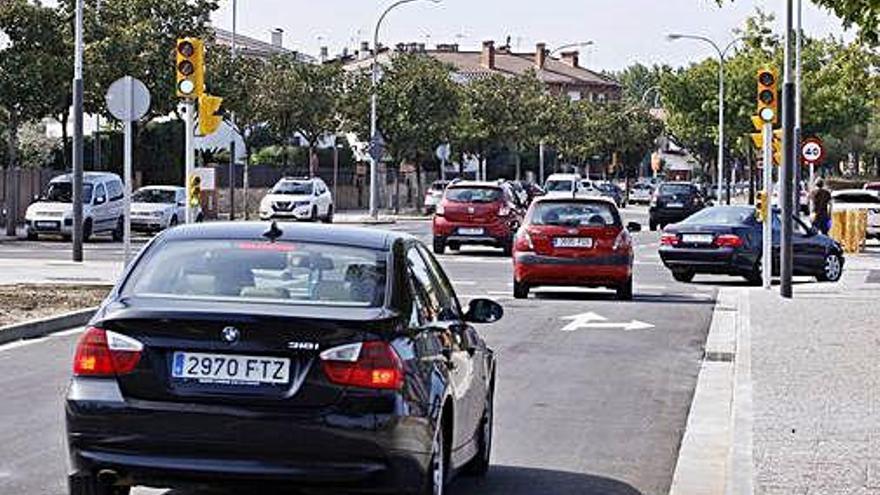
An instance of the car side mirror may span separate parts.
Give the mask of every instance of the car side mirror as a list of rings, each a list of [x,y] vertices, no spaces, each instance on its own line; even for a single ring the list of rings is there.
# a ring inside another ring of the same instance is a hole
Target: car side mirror
[[[489,299],[477,298],[470,301],[468,309],[464,316],[465,321],[473,323],[494,323],[501,319],[503,315],[503,307],[496,302]]]
[[[178,201],[177,204],[178,207],[185,207],[186,205],[186,201]]]
[[[629,222],[626,227],[627,231],[634,233],[637,232],[641,232],[642,228],[641,224],[637,222]]]

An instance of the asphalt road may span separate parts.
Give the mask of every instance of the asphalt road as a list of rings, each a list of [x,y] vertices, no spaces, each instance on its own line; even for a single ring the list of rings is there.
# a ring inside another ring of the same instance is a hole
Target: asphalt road
[[[678,284],[659,263],[656,233],[644,232],[636,235],[635,298],[633,302],[617,302],[611,292],[599,290],[536,290],[528,300],[513,300],[510,261],[491,249],[465,249],[462,253],[441,256],[441,262],[454,281],[461,300],[484,295],[503,303],[506,313],[502,322],[481,329],[499,356],[496,439],[490,474],[483,480],[459,478],[450,489],[452,494],[556,495],[667,494],[693,391],[716,292],[712,284]],[[64,446],[62,398],[76,337],[76,331],[0,348],[0,494],[65,494],[66,455]],[[408,231],[429,241],[429,222],[404,222],[389,228]],[[86,256],[119,256],[118,244],[89,244]],[[627,208],[626,219],[647,223],[644,208]],[[40,245],[43,257],[67,252],[48,243]],[[166,491],[139,489],[134,494],[172,494]],[[0,245],[0,257],[12,256],[7,245]],[[578,320],[565,318],[592,312]]]

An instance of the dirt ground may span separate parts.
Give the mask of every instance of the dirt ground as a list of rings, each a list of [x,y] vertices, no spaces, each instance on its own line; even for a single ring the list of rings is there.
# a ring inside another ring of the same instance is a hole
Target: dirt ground
[[[75,285],[13,284],[15,285],[0,285],[0,327],[32,319],[37,319],[80,309],[97,306],[104,298],[110,290],[109,286]]]

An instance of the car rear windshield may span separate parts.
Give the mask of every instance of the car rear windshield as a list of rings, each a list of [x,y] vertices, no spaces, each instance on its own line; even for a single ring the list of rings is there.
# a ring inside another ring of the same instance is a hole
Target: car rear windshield
[[[569,192],[573,190],[573,182],[570,180],[551,180],[546,182],[545,188],[547,192]]]
[[[712,207],[700,211],[684,220],[681,224],[686,225],[741,225],[747,222],[755,213],[753,208],[745,207]]]
[[[306,181],[282,181],[275,185],[271,192],[274,194],[299,195],[311,195],[313,191],[313,183]]]
[[[859,203],[880,204],[880,198],[876,195],[868,193],[843,193],[841,194],[837,194],[833,196],[833,200],[835,203],[850,204]]]
[[[151,203],[175,203],[175,198],[176,194],[175,191],[155,189],[142,189],[135,192],[132,196],[132,202]]]
[[[138,264],[123,287],[122,296],[169,297],[219,301],[264,302],[276,304],[375,307],[383,305],[386,280],[386,251],[321,243],[248,240],[197,239],[170,241],[154,246]]]
[[[438,181],[433,183],[432,182],[431,189],[434,191],[442,191],[445,189],[448,184],[447,182],[442,182]]]
[[[530,221],[532,225],[590,226],[607,226],[614,225],[618,226],[621,224],[619,216],[612,205],[604,202],[558,202],[552,201],[538,203],[532,211]]]
[[[497,188],[485,187],[453,187],[446,190],[446,199],[455,202],[464,202],[487,203],[495,202],[501,199],[501,190]]]
[[[664,184],[660,186],[659,194],[664,195],[671,195],[688,194],[692,194],[695,190],[694,186],[687,184]]]

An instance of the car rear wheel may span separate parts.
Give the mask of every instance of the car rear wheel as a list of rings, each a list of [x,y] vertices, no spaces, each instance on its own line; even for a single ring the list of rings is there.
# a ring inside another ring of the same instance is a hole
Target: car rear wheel
[[[530,288],[528,284],[514,280],[513,284],[514,284],[513,290],[515,299],[524,299],[528,298]]]
[[[333,209],[333,205],[329,205],[328,208],[327,214],[324,218],[324,223],[328,223],[329,224],[333,223],[333,216],[334,212]]]
[[[687,269],[678,269],[672,271],[673,278],[677,281],[686,283],[692,281],[695,275],[694,271]]]
[[[816,276],[817,280],[823,282],[836,282],[842,277],[842,268],[843,262],[841,257],[839,254],[829,253],[825,256],[825,260],[823,264],[823,271]]]
[[[176,215],[173,215],[169,221],[169,228],[172,227],[176,226],[178,223],[178,219]]]
[[[111,234],[113,242],[118,242],[123,240],[124,234],[124,218],[121,216],[117,219],[116,226]]]
[[[86,219],[83,225],[82,232],[82,241],[87,243],[90,239],[92,234],[92,219]]]
[[[39,238],[38,234],[32,230],[28,230],[27,233],[27,240],[32,241],[37,241]]]
[[[633,281],[632,277],[629,277],[626,282],[617,287],[616,291],[616,295],[619,300],[623,300],[628,301],[633,299]]]
[[[649,225],[650,231],[656,231],[658,226],[657,222],[656,222],[653,220],[649,220]]]
[[[510,256],[512,255],[513,243],[513,239],[509,239],[503,242],[502,246],[503,254],[506,256]]]
[[[481,421],[477,439],[478,443],[478,450],[474,457],[466,467],[465,470],[467,474],[475,476],[485,476],[490,466],[490,461],[493,435],[494,413],[494,385],[490,385],[489,392],[487,396]]]
[[[441,238],[435,237],[433,240],[433,253],[440,255],[444,254],[446,245],[445,246],[445,241]]]
[[[744,275],[744,277],[749,284],[755,286],[761,285],[763,282],[762,266],[762,262],[760,258],[756,262],[751,272]]]
[[[316,205],[312,207],[312,208],[310,216],[309,221],[313,222],[317,222],[318,218],[318,209]]]
[[[460,251],[461,247],[461,246],[459,243],[455,242],[450,242],[448,245],[449,249],[456,252]]]
[[[443,422],[436,432],[432,445],[431,459],[421,493],[421,495],[443,495],[445,492],[447,473],[446,465],[447,457],[446,453]]]

